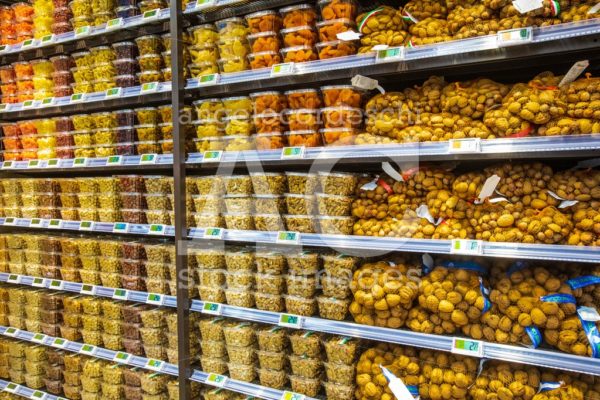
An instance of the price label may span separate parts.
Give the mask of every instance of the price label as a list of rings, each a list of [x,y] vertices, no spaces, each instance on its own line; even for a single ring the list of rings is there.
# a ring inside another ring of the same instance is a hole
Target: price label
[[[145,368],[159,372],[163,370],[165,365],[166,364],[162,361],[152,359],[148,359],[146,363]]]
[[[59,166],[59,160],[57,159],[49,159],[46,165],[49,168],[55,168]]]
[[[30,227],[42,227],[43,223],[41,219],[33,218],[30,223]]]
[[[3,333],[7,336],[14,337],[15,337],[19,334],[20,330],[16,328],[10,327]]]
[[[0,46],[0,53],[4,53],[9,51],[11,50],[11,46],[9,45],[4,45]]]
[[[146,298],[146,303],[156,305],[163,305],[164,303],[164,296],[160,295],[162,294],[148,293],[147,300]]]
[[[21,49],[24,50],[30,48],[34,45],[34,39],[28,39],[24,41],[23,41],[21,45]]]
[[[469,339],[458,338],[454,337],[453,340],[453,345],[451,351],[452,353],[470,356],[479,357],[479,358],[483,357],[483,353],[484,345],[482,341],[473,340]]]
[[[224,151],[205,151],[203,155],[203,162],[220,162],[222,158],[223,152]]]
[[[282,160],[293,159],[300,159],[304,158],[305,151],[305,147],[301,146],[297,146],[299,147],[285,147],[282,149],[281,158]]]
[[[270,76],[272,77],[276,77],[290,75],[294,73],[295,71],[295,64],[292,62],[288,63],[285,63],[273,65],[272,67]]]
[[[216,6],[216,0],[197,0],[195,5],[194,10],[198,11],[201,10],[211,8]]]
[[[41,100],[40,106],[45,107],[54,105],[55,101],[55,98],[53,97],[48,97]]]
[[[52,343],[51,345],[54,347],[55,347],[63,349],[68,345],[69,341],[65,339],[61,338],[55,338]]]
[[[497,33],[497,43],[498,47],[505,47],[528,43],[532,42],[533,38],[533,30],[531,26],[526,28],[521,28],[501,31]]]
[[[115,223],[113,227],[113,233],[128,233],[129,229],[129,223],[119,222],[120,223]]]
[[[95,223],[92,221],[81,221],[80,223],[79,230],[82,231],[91,231],[94,229]]]
[[[306,398],[305,395],[300,394],[292,392],[286,391],[284,391],[280,399],[283,400],[303,400]]]
[[[124,19],[122,18],[116,18],[109,20],[106,24],[106,30],[110,30],[117,29],[123,26],[124,24]]]
[[[53,34],[51,34],[43,37],[42,37],[40,41],[42,45],[47,45],[55,42],[56,38],[57,37]]]
[[[84,284],[81,286],[80,293],[80,294],[87,295],[96,295],[97,289],[98,288],[94,285]]]
[[[483,242],[479,240],[471,240],[457,239],[453,239],[451,243],[451,254],[479,255],[483,255]]]
[[[279,320],[278,325],[282,327],[287,327],[297,329],[301,329],[303,324],[303,318],[300,316],[288,314],[281,314]]]
[[[125,289],[115,289],[113,293],[113,294],[112,298],[116,300],[124,300],[124,301],[128,300],[129,296],[129,291]]]
[[[158,89],[159,83],[157,82],[147,82],[149,83],[144,83],[141,88],[140,93],[143,94],[155,93]]]
[[[157,155],[155,154],[143,154],[140,159],[139,165],[155,164],[157,159]]]
[[[481,141],[478,137],[474,139],[450,139],[449,144],[448,153],[452,154],[469,153],[476,153],[481,152]]]
[[[46,279],[44,278],[37,277],[35,278],[34,278],[31,285],[34,287],[38,287],[45,288],[46,286]]]
[[[46,339],[48,337],[44,334],[38,333],[32,337],[32,341],[39,343],[43,343]]]
[[[10,276],[9,274],[7,281],[8,283],[19,284],[21,281],[21,275],[11,274]]]
[[[46,393],[36,390],[31,394],[29,398],[33,400],[42,400],[46,399],[48,395]]]
[[[161,224],[151,224],[149,228],[148,234],[153,235],[164,235],[165,233],[165,225]]]
[[[81,167],[86,167],[88,164],[88,158],[86,157],[78,157],[80,158],[75,158],[72,165],[74,168]]]
[[[202,312],[206,314],[215,315],[219,316],[222,315],[222,305],[218,303],[205,302],[202,309]]]
[[[113,361],[126,364],[129,363],[130,360],[132,356],[130,354],[122,352],[117,352],[114,357],[113,360]]]
[[[89,344],[85,344],[80,348],[79,353],[82,354],[92,356],[97,352],[97,347]]]
[[[223,238],[224,232],[222,228],[205,228],[203,238],[206,239],[211,239],[222,240]]]
[[[203,75],[198,78],[197,77],[198,85],[201,86],[209,86],[218,84],[220,80],[220,74],[216,73],[215,74],[211,74]]]
[[[34,104],[34,100],[27,100],[23,102],[22,107],[24,109],[26,109],[33,108]]]
[[[76,29],[74,34],[75,36],[75,38],[82,38],[80,37],[88,36],[91,32],[91,27],[89,26],[83,26]]]
[[[4,389],[4,391],[15,394],[20,389],[20,385],[14,384],[16,383],[9,382]]]
[[[150,10],[143,13],[143,20],[149,20],[156,19],[159,17],[160,13],[160,9],[153,9],[155,10]]]
[[[39,160],[30,160],[28,163],[27,167],[28,169],[32,169],[39,168],[40,164]]]
[[[54,219],[49,221],[48,228],[53,229],[61,229],[63,225],[63,221],[62,220],[58,220]]]
[[[85,100],[85,94],[83,93],[75,93],[77,94],[72,94],[69,101],[71,104],[81,102]]]
[[[210,373],[206,379],[206,384],[219,387],[224,387],[228,379],[226,376]]]
[[[122,88],[120,87],[114,87],[116,88],[111,88],[106,90],[105,94],[105,98],[109,99],[110,98],[114,98],[121,97],[123,92]]]
[[[2,165],[2,169],[12,169],[14,168],[14,164],[13,161],[4,161]]]
[[[400,46],[398,47],[389,47],[389,48],[377,51],[376,56],[376,63],[382,63],[398,61],[404,60],[405,56],[405,47]]]
[[[15,218],[11,217],[7,217],[6,219],[5,217],[4,225],[7,226],[12,226],[16,225],[16,221]]]
[[[276,243],[279,244],[292,244],[296,245],[299,244],[300,238],[300,234],[297,232],[281,231],[277,233]]]
[[[50,289],[58,290],[62,290],[64,286],[64,282],[60,280],[51,280],[49,286]]]
[[[119,155],[115,156],[112,156],[108,157],[107,161],[107,165],[122,165],[123,161],[123,157]]]

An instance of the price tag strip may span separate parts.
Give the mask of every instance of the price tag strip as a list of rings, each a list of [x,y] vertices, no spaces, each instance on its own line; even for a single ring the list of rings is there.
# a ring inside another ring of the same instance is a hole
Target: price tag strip
[[[218,303],[205,302],[202,309],[202,313],[206,314],[219,316],[222,315],[222,305]]]
[[[304,146],[298,147],[285,147],[282,149],[281,158],[282,160],[299,159],[300,159],[304,158],[305,152],[305,148]]]
[[[278,324],[279,326],[284,327],[297,329],[301,329],[303,324],[303,318],[300,316],[288,314],[281,314],[280,317]]]
[[[119,363],[128,364],[130,361],[132,357],[132,355],[127,353],[121,352],[117,352],[112,360]]]
[[[483,357],[484,343],[480,341],[470,339],[460,338],[454,337],[451,352],[457,354],[481,358]]]
[[[483,255],[483,242],[480,240],[472,240],[456,239],[451,240],[451,249],[450,253],[453,254],[476,255]]]
[[[277,233],[276,243],[279,244],[298,245],[300,241],[300,233],[297,232],[281,231]]]
[[[47,337],[47,335],[39,333],[37,333],[32,337],[32,341],[38,343],[43,344]]]
[[[86,344],[85,344],[80,348],[79,353],[82,354],[92,356],[97,352],[97,347],[92,345]]]
[[[124,301],[128,300],[129,296],[129,291],[125,289],[115,289],[113,294],[112,298],[116,300],[124,300]]]
[[[203,238],[205,239],[209,239],[222,240],[224,235],[224,230],[221,228],[205,228]]]
[[[220,387],[224,387],[228,380],[228,377],[221,375],[210,373],[206,379],[206,384],[213,386]]]
[[[52,343],[51,346],[63,349],[68,346],[69,341],[65,339],[61,338],[55,338]]]

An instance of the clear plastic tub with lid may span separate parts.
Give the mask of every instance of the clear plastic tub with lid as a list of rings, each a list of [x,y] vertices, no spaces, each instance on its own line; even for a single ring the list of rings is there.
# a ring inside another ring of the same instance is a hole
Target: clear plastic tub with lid
[[[237,56],[233,57],[227,58],[222,58],[217,61],[218,66],[221,73],[231,73],[240,72],[249,69],[249,65],[248,60],[246,56]]]
[[[158,35],[147,35],[136,38],[135,41],[138,47],[139,53],[140,55],[151,54],[160,54],[162,50],[162,41]]]
[[[273,31],[278,32],[282,25],[282,19],[276,11],[272,10],[265,10],[246,15],[245,18],[251,33],[256,34],[254,33]]]
[[[193,45],[202,45],[208,43],[214,43],[218,40],[219,36],[216,27],[212,24],[202,24],[204,25],[193,26],[187,29],[189,34]]]
[[[307,46],[303,45],[301,46],[287,47],[280,50],[284,63],[290,62],[299,63],[313,61],[318,59],[318,54],[312,46]]]
[[[282,16],[283,20],[283,27],[287,29],[299,26],[314,25],[317,20],[317,12],[311,5],[307,4],[301,4],[299,5],[291,6],[280,9],[279,11]]]

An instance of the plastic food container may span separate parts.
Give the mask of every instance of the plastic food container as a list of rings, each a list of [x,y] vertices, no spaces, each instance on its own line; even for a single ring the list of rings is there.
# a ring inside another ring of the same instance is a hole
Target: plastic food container
[[[312,26],[305,25],[282,30],[281,33],[283,39],[283,43],[286,48],[291,48],[299,46],[306,46],[310,47],[314,46],[317,42],[317,34]]]
[[[318,58],[317,53],[312,46],[295,46],[293,47],[287,47],[280,50],[283,58],[283,62],[292,62],[299,63],[317,60]]]
[[[338,18],[336,19],[331,19],[322,21],[316,24],[317,29],[319,33],[319,40],[322,42],[326,42],[338,40],[338,34],[356,29],[356,27],[352,20],[345,18]]]
[[[188,32],[192,41],[193,45],[200,45],[206,43],[213,43],[217,41],[219,37],[216,27],[212,24],[202,24],[204,25],[195,26],[188,28]]]
[[[250,14],[245,16],[247,23],[251,33],[266,32],[273,31],[278,32],[282,25],[281,17],[273,10],[267,10]]]
[[[281,312],[285,310],[285,305],[283,297],[280,295],[274,295],[263,293],[256,292],[254,297],[255,299],[256,308],[260,310],[270,311],[275,312]]]
[[[309,25],[310,26],[314,25],[317,20],[317,13],[315,9],[310,5],[306,4],[301,4],[299,5],[291,6],[280,9],[279,11],[283,19],[283,28],[290,28]]]

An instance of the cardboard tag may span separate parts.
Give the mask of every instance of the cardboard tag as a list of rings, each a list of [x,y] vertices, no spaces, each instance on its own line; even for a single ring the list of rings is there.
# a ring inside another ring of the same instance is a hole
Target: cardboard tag
[[[558,86],[562,87],[570,83],[574,82],[589,65],[589,60],[583,60],[575,63],[570,69],[560,82]]]
[[[513,0],[512,4],[521,14],[525,14],[526,13],[537,10],[543,7],[543,0]]]
[[[501,179],[498,175],[494,175],[490,177],[489,177],[484,184],[479,194],[478,198],[478,202],[482,202],[486,199],[490,197],[494,194],[495,190]]]

